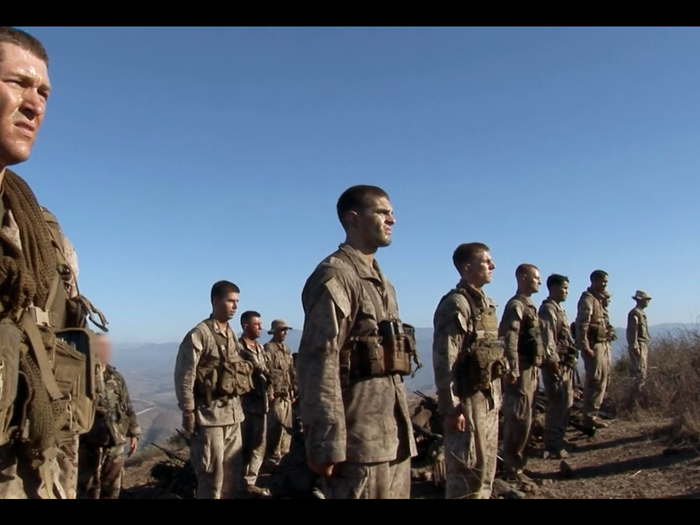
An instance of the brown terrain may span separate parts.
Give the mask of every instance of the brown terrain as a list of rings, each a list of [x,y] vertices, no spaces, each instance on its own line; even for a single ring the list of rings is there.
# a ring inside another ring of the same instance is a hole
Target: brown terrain
[[[592,438],[570,426],[567,438],[571,453],[565,460],[541,459],[542,412],[537,413],[533,426],[529,463],[526,472],[533,482],[518,486],[496,480],[492,497],[510,499],[700,499],[700,407],[697,402],[700,391],[700,337],[697,332],[687,332],[655,342],[650,353],[650,369],[646,395],[643,399],[634,397],[624,358],[615,365],[611,391],[605,405],[610,428],[598,430]],[[124,477],[122,498],[186,498],[193,496],[194,478],[180,463],[167,458],[164,452],[152,446],[147,446],[128,462]],[[414,461],[412,499],[441,499],[444,493],[433,483],[433,472],[424,452],[436,436],[424,437],[425,431],[416,434],[422,454]],[[428,412],[432,408],[430,396],[412,398],[411,403],[415,411],[414,423],[426,430],[438,433],[439,420]],[[186,459],[189,452],[181,439],[173,439],[171,444],[166,447]],[[263,486],[271,479],[267,472],[260,481]],[[577,418],[575,409],[572,421]]]

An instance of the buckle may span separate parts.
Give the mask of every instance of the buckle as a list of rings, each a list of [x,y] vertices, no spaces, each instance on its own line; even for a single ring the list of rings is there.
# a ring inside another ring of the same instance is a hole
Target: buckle
[[[49,312],[35,306],[31,306],[27,308],[27,309],[36,324],[51,327],[50,318]]]

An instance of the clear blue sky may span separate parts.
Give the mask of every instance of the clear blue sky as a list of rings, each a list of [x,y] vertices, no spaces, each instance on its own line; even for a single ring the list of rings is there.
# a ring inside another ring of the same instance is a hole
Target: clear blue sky
[[[459,280],[451,262],[452,251],[460,242],[481,241],[490,245],[498,268],[488,291],[502,307],[515,290],[514,267],[525,261],[539,266],[545,279],[552,271],[569,275],[573,289],[566,307],[570,316],[593,268],[609,271],[612,323],[623,327],[635,288],[646,289],[654,298],[648,310],[650,323],[693,322],[700,313],[698,262],[700,105],[698,101],[700,30],[693,28],[24,28],[44,41],[51,57],[50,75],[55,90],[32,159],[16,170],[30,181],[42,203],[56,213],[80,254],[80,290],[107,314],[114,342],[175,342],[210,312],[208,293],[214,280],[230,279],[242,288],[240,308],[260,310],[265,325],[278,316],[302,328],[301,289],[310,271],[344,239],[334,211],[337,197],[350,184],[379,184],[391,195],[397,218],[392,246],[378,252],[378,259],[397,290],[403,319],[418,326],[430,326],[437,300]],[[535,303],[547,296],[544,285]]]

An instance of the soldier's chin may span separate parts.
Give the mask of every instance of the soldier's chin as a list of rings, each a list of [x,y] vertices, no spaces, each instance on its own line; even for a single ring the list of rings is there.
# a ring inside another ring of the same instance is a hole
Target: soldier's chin
[[[20,145],[13,145],[14,147],[7,148],[0,145],[0,166],[13,166],[24,162],[28,160],[31,154],[32,146],[25,144]]]

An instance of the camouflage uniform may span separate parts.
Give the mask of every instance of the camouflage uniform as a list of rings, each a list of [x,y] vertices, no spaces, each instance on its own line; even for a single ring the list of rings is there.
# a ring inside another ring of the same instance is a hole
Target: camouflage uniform
[[[648,369],[648,343],[650,338],[649,334],[647,317],[643,309],[636,305],[628,314],[626,336],[630,361],[630,373],[637,380],[639,388],[643,387],[646,381]],[[650,300],[651,298],[646,292],[639,290],[632,298],[636,300]]]
[[[195,391],[197,370],[204,360],[219,360],[223,358],[230,361],[240,359],[238,339],[229,325],[224,334],[211,316],[208,320],[201,322],[186,335],[179,348],[174,374],[175,390],[180,410],[185,411],[195,410],[196,426],[190,449],[190,457],[197,479],[197,499],[235,499],[241,474],[241,450],[242,446],[241,425],[245,417],[241,405],[240,398],[236,396],[221,397],[213,399],[210,405],[206,398]]]
[[[529,438],[533,414],[534,403],[539,381],[539,367],[543,362],[544,350],[537,309],[531,299],[521,294],[517,294],[506,304],[499,328],[499,335],[504,338],[506,356],[513,375],[516,379],[516,384],[505,384],[504,389],[503,412],[504,419],[503,442],[504,470],[507,475],[521,474],[527,463],[525,451]]]
[[[268,416],[268,451],[270,459],[276,463],[290,450],[293,420],[292,413],[292,400],[296,395],[296,373],[290,349],[286,343],[270,341],[264,345],[270,371],[274,397]]]
[[[241,337],[242,356],[255,364],[257,370],[254,380],[254,389],[240,398],[245,418],[242,424],[242,444],[243,450],[242,454],[243,468],[242,488],[255,487],[265,454],[267,429],[267,414],[269,410],[269,398],[272,394],[272,388],[267,379],[269,374],[265,352],[262,345],[255,342],[254,347],[250,347],[245,340]]]
[[[593,427],[606,428],[606,424],[598,419],[598,414],[607,389],[610,372],[609,337],[607,316],[602,303],[602,297],[597,297],[593,289],[588,288],[582,295],[578,303],[576,325],[576,345],[584,361],[585,369],[585,379],[583,397],[583,413],[582,424]],[[593,350],[594,355],[590,356],[585,350]]]
[[[395,289],[382,273],[377,262],[369,267],[357,249],[342,243],[338,250],[322,261],[307,280],[302,293],[305,320],[298,355],[297,372],[300,400],[300,414],[304,428],[307,459],[318,464],[336,463],[333,476],[323,479],[324,493],[327,499],[408,499],[410,495],[410,458],[417,454],[402,376],[398,374],[380,377],[346,380],[346,349],[352,337],[363,338],[364,334],[376,334],[378,323],[386,319],[399,318]]]
[[[80,471],[79,480],[81,499],[119,499],[124,463],[124,447],[128,439],[141,437],[142,432],[132,405],[126,383],[122,375],[112,365],[107,365],[103,372],[104,389],[99,399],[95,424],[89,433],[83,436],[80,441]]]
[[[559,373],[555,374],[551,366],[543,366],[542,372],[547,400],[545,415],[545,434],[544,439],[546,451],[561,456],[564,449],[564,440],[570,417],[570,411],[574,401],[574,391],[573,387],[575,370],[577,365],[577,359],[575,347],[565,309],[557,302],[551,299],[546,299],[541,305],[538,314],[542,322],[544,340],[547,349],[554,348],[554,352],[548,355],[548,363],[556,362],[559,366]]]
[[[441,300],[434,314],[433,364],[439,414],[448,417],[464,415],[466,419],[466,432],[458,432],[448,427],[444,428],[444,452],[446,472],[446,499],[490,499],[497,463],[499,414],[501,404],[502,388],[500,378],[492,379],[489,389],[479,390],[468,384],[460,370],[459,355],[472,352],[481,339],[494,341],[503,356],[503,346],[498,337],[498,322],[495,303],[481,292],[463,281]],[[475,334],[478,339],[467,344]]]

